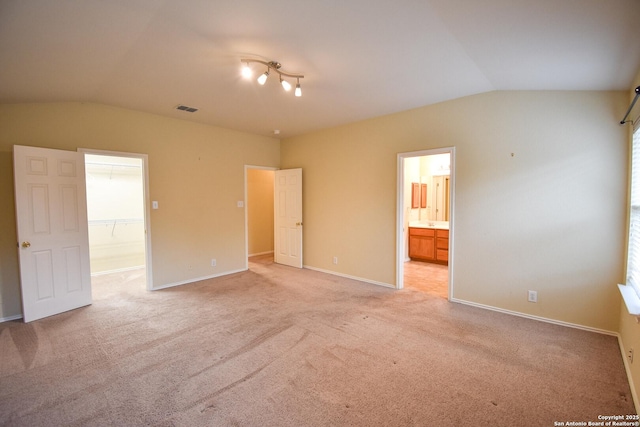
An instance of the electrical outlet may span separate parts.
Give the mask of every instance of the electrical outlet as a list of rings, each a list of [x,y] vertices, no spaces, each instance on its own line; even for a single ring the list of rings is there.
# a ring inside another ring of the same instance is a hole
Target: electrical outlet
[[[537,291],[529,290],[528,293],[528,301],[530,302],[537,303]]]
[[[216,259],[211,259],[211,266],[214,267],[218,264],[217,263]]]
[[[335,256],[333,258],[333,264],[337,265],[338,263],[338,258],[339,257]]]
[[[630,348],[628,352],[628,358],[629,358],[631,365],[633,362],[634,351],[633,348]]]

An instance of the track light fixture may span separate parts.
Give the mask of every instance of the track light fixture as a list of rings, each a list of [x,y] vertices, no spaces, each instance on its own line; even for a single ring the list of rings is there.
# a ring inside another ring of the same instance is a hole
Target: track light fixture
[[[254,59],[241,59],[241,62],[245,64],[242,70],[242,75],[246,78],[252,77],[252,71],[249,65],[251,63],[257,63],[265,65],[268,69],[258,77],[257,82],[261,85],[265,84],[269,76],[270,71],[272,70],[278,74],[280,82],[285,91],[290,91],[292,87],[292,84],[282,78],[285,77],[296,79],[296,83],[294,95],[299,98],[302,94],[300,86],[300,79],[305,77],[303,75],[288,73],[281,70],[281,64],[276,61],[268,61],[270,62]]]

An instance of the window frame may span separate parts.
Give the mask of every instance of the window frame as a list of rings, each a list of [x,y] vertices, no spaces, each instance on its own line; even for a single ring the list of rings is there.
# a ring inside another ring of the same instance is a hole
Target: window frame
[[[626,285],[618,285],[629,313],[636,316],[640,316],[640,120],[635,119],[632,132],[629,189],[629,195],[628,210],[629,220],[627,234],[626,268],[625,275],[625,281]]]

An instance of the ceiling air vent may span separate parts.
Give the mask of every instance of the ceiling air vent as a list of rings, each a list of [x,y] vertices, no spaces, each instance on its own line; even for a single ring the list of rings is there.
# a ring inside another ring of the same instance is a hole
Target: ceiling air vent
[[[191,113],[198,111],[198,108],[190,107],[183,105],[177,105],[175,108],[178,110],[185,111]]]

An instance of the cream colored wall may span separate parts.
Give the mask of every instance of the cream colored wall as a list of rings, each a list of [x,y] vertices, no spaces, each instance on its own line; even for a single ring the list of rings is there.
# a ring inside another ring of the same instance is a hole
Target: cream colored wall
[[[638,396],[640,396],[640,358],[640,328],[640,324],[634,316],[630,316],[623,301],[621,304],[619,323],[619,328],[620,338],[624,356],[628,356],[629,349],[634,349],[635,355],[635,359],[634,363],[630,363],[627,357],[627,367],[630,374],[630,380],[634,393],[636,409],[640,410],[638,406]],[[629,104],[635,95],[633,89],[640,85],[640,71],[635,79],[628,97]],[[625,127],[628,133],[627,137],[629,152],[632,144],[632,124],[626,124]],[[631,114],[632,119],[640,115],[640,105],[637,104]],[[624,284],[624,277],[620,283]],[[625,207],[629,206],[627,201]]]
[[[621,92],[496,92],[481,94],[284,140],[281,145],[282,168],[302,167],[305,174],[303,204],[305,231],[304,243],[305,265],[395,286],[396,256],[396,153],[456,146],[453,264],[453,298],[608,331],[617,331],[620,305],[616,284],[621,280],[623,268],[627,161],[626,132],[618,123],[628,104],[628,94]],[[538,304],[526,302],[528,289],[538,291]],[[339,256],[340,263],[333,266],[331,256]]]
[[[270,170],[254,169],[247,169],[247,218],[248,240],[248,252],[250,256],[255,255],[273,252],[274,248],[274,171]]]
[[[0,320],[21,314],[17,256],[13,187],[12,148],[14,144],[73,150],[78,147],[148,154],[150,198],[159,202],[159,210],[151,210],[152,253],[154,286],[158,287],[243,269],[245,265],[244,209],[237,207],[237,201],[244,199],[244,164],[252,164],[279,167],[279,140],[191,122],[89,103],[51,103],[37,104],[0,105],[0,198],[3,202],[0,209]],[[217,258],[217,267],[210,267],[211,258]]]

